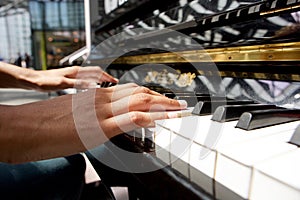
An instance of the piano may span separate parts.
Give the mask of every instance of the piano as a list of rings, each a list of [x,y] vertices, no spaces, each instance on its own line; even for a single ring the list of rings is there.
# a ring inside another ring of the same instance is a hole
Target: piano
[[[294,0],[150,0],[107,0],[95,1],[96,19],[92,24],[94,48],[84,65],[99,65],[111,74],[119,78],[121,83],[134,82],[157,91],[171,98],[187,100],[189,106],[187,110],[174,112],[179,118],[157,121],[154,128],[140,129],[117,136],[111,141],[87,153],[106,186],[128,186],[130,199],[300,199],[300,69],[300,0]]]

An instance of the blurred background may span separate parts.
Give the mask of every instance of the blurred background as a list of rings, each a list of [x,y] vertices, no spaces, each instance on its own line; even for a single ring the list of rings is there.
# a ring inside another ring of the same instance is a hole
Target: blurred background
[[[86,44],[84,9],[84,0],[1,0],[0,3],[0,60],[11,63],[40,70],[44,70],[74,64],[81,65],[81,60],[77,59],[73,63],[66,62],[71,55],[84,49]]]

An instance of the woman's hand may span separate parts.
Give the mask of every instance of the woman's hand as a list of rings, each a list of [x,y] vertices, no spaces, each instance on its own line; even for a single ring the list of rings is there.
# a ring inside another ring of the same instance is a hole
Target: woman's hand
[[[68,67],[43,71],[35,71],[34,77],[32,77],[34,85],[36,86],[35,90],[46,91],[50,91],[63,89],[70,88],[84,89],[85,88],[94,88],[100,83],[104,82],[108,82],[117,83],[118,80],[102,70],[100,67],[84,67],[75,66],[71,67]]]
[[[41,91],[52,91],[70,88],[76,88],[80,89],[89,88],[94,88],[100,83],[105,82],[109,82],[116,83],[119,81],[105,72],[99,67],[80,67],[78,66],[68,67],[43,71],[34,70],[20,67],[6,63],[0,61],[0,88],[14,88],[33,89]]]
[[[184,101],[179,101],[168,98],[156,92],[144,87],[139,86],[130,82],[129,84],[119,85],[113,87],[96,89],[91,90],[73,96],[73,112],[74,120],[79,135],[88,148],[94,147],[98,144],[113,137],[118,134],[142,127],[153,127],[155,119],[156,120],[178,117],[177,115],[170,111],[181,110],[187,108],[187,103]],[[91,139],[85,137],[91,133],[95,134],[92,141]]]

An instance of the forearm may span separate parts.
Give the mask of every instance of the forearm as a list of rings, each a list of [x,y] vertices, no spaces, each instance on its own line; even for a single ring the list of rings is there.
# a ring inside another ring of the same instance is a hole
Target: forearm
[[[72,101],[71,95],[64,96],[46,101],[39,102],[17,106],[0,106],[0,162],[18,163],[69,155],[86,150],[85,149],[77,133],[73,118],[71,101]]]
[[[90,149],[100,145],[116,135],[142,127],[152,127],[155,120],[177,117],[174,113],[168,113],[165,111],[178,111],[187,107],[187,103],[171,99],[148,89],[134,84],[126,84],[108,88],[91,89],[85,92],[72,95],[66,95],[49,100],[16,106],[0,106],[0,162],[17,163],[51,158],[70,155]]]
[[[82,67],[76,66],[50,70],[42,70],[38,71],[30,69],[20,67],[2,62],[0,62],[0,88],[15,88],[32,89],[46,92],[47,91],[54,91],[69,88],[95,88],[97,85],[97,83],[101,83],[106,81],[116,83],[119,81],[108,74],[98,67]]]
[[[37,89],[37,87],[34,81],[35,76],[37,76],[36,72],[34,70],[22,68],[14,65],[9,64],[2,62],[0,62],[0,88],[14,88],[33,89]]]

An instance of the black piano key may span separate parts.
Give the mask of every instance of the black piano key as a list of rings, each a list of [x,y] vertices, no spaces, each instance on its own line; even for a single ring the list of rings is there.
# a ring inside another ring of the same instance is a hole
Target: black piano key
[[[299,147],[300,147],[300,124],[296,129],[294,133],[293,134],[293,135],[290,140],[289,143],[296,145]]]
[[[200,101],[209,101],[207,102],[214,101],[225,101],[227,100],[226,97],[214,96],[201,95],[197,96],[178,96],[174,98],[178,100],[183,100],[187,101],[189,107],[193,107]]]
[[[117,85],[117,83],[115,83],[111,82],[109,86],[110,87]]]
[[[102,82],[100,86],[101,88],[105,87],[106,83],[107,82]]]
[[[259,110],[247,112],[243,113],[239,119],[238,123],[237,123],[236,127],[239,128],[246,130],[251,130],[266,127],[293,121],[300,120],[300,110],[280,109],[272,109],[268,110]]]
[[[257,110],[261,110],[272,109],[278,108],[274,105],[270,105],[256,104],[248,104],[244,105],[229,105],[219,106],[215,111],[212,117],[212,121],[225,122],[234,120],[238,120],[241,115],[245,112],[246,112]]]
[[[105,87],[109,87],[110,83],[111,82],[105,82],[104,88]]]
[[[210,96],[210,94],[201,93],[187,92],[173,92],[175,93],[171,92],[173,93],[164,93],[163,95],[173,99],[178,97],[187,96]]]
[[[224,101],[225,100],[221,101],[199,101],[194,107],[192,114],[197,115],[206,115],[214,113],[214,112],[217,108],[217,107],[225,105],[240,105],[249,104],[253,104],[254,102],[250,100],[228,100]]]
[[[102,82],[101,84],[101,88],[105,88],[113,86],[117,84],[118,83],[106,82]]]
[[[156,84],[152,85],[154,84],[144,84],[146,85],[141,85],[148,88],[149,88],[149,89],[157,92],[161,94],[170,93],[174,93],[174,91],[170,90],[172,89],[166,88],[164,87]]]

